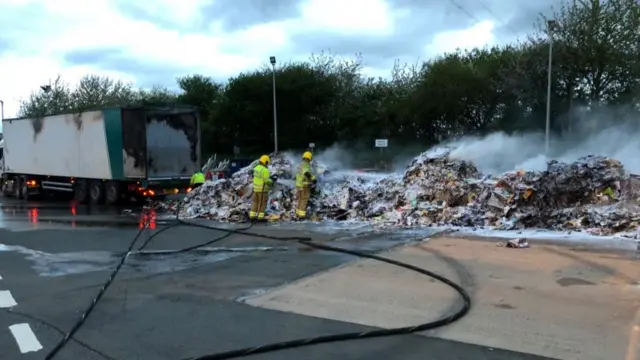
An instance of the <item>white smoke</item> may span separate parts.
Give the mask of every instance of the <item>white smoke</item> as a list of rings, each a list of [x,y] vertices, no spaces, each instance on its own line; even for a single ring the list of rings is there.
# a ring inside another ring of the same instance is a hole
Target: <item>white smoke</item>
[[[353,169],[354,159],[353,152],[336,144],[326,149],[313,153],[313,158],[325,165],[333,171],[338,171],[350,169]],[[296,152],[288,151],[284,153],[286,159],[294,164],[299,163],[302,159],[303,152]]]
[[[530,170],[545,170],[547,160],[553,159],[566,162],[571,162],[582,156],[591,155],[598,155],[607,156],[621,161],[629,172],[640,173],[640,130],[634,121],[618,121],[612,124],[610,120],[613,115],[605,116],[600,112],[597,119],[595,114],[589,114],[580,120],[581,127],[571,132],[572,136],[550,139],[549,157],[545,156],[545,139],[543,134],[508,135],[504,133],[495,133],[482,137],[467,137],[445,144],[449,147],[453,148],[451,156],[455,158],[472,161],[483,173],[498,174],[517,169]]]
[[[578,107],[573,115],[575,124],[562,138],[554,137],[550,138],[550,148],[547,156],[545,152],[545,133],[534,133],[510,135],[502,132],[493,133],[482,137],[470,136],[443,144],[452,149],[450,156],[454,158],[472,161],[482,173],[495,175],[514,170],[531,170],[538,171],[546,169],[547,161],[553,159],[565,162],[572,162],[580,157],[588,155],[598,155],[607,156],[621,161],[629,172],[640,174],[640,120],[635,113],[606,109],[593,110]],[[334,145],[326,149],[314,153],[314,158],[326,165],[335,173],[349,174],[353,172],[359,151],[340,145]],[[400,153],[393,162],[394,172],[403,173],[406,167],[420,152],[416,149],[411,157]],[[286,153],[287,158],[295,164],[300,161],[302,153]],[[378,178],[379,175],[370,174],[372,178]]]
[[[324,150],[314,153],[314,158],[316,158],[324,164],[333,171],[339,171],[344,170],[353,169],[355,161],[354,160],[354,152],[352,149],[351,151],[339,145],[335,144]]]

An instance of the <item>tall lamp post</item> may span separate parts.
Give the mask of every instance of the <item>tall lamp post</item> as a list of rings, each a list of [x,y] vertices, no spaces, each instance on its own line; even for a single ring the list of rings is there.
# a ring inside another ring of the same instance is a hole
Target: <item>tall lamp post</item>
[[[546,113],[546,118],[545,141],[545,153],[548,157],[549,150],[550,134],[551,103],[552,79],[552,66],[553,44],[553,32],[557,27],[557,22],[554,20],[547,20],[547,29],[549,40],[548,67],[548,79],[547,90]]]
[[[270,56],[270,62],[272,66],[272,75],[273,109],[274,132],[274,153],[278,153],[278,142],[277,123],[277,119],[276,96],[276,73],[275,69],[276,61],[276,56]]]
[[[4,120],[4,103],[1,99],[0,101],[0,112],[1,120]]]

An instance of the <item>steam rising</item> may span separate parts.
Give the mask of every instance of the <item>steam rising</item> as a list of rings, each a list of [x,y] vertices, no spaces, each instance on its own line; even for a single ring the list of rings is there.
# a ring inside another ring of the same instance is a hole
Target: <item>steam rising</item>
[[[451,149],[450,157],[472,161],[482,173],[497,175],[509,171],[522,169],[536,171],[545,170],[547,161],[553,159],[565,162],[572,162],[580,157],[588,155],[598,155],[607,156],[621,161],[629,172],[640,174],[640,121],[625,114],[620,114],[610,110],[588,111],[579,108],[573,115],[576,125],[561,137],[551,137],[550,142],[549,158],[545,154],[545,133],[534,133],[511,135],[501,132],[494,133],[481,137],[469,136],[443,144]],[[314,153],[314,158],[325,164],[335,173],[350,173],[361,165],[357,161],[363,152],[340,145],[334,145],[327,149]],[[395,154],[391,172],[402,173],[412,159],[427,148],[417,149],[401,148],[392,144],[388,150]],[[300,161],[301,153],[285,153],[294,164]]]
[[[354,159],[353,155],[354,151],[350,150],[339,145],[332,145],[331,147],[314,153],[313,155],[314,159],[318,159],[330,169],[333,171],[345,171],[354,169]],[[284,153],[285,158],[295,164],[297,164],[301,161],[302,153],[288,151]]]
[[[544,134],[508,135],[504,133],[494,133],[484,137],[468,137],[446,144],[453,148],[451,156],[460,159],[473,161],[483,173],[498,174],[515,169],[532,170],[546,170],[546,160],[553,159],[565,162],[571,162],[582,156],[591,155],[601,155],[610,157],[621,161],[629,172],[640,173],[640,130],[637,123],[632,119],[625,121],[613,123],[595,119],[591,118],[580,119],[581,127],[571,132],[571,136],[566,135],[561,138],[551,138],[550,143],[549,159],[545,156],[544,151],[545,143]]]

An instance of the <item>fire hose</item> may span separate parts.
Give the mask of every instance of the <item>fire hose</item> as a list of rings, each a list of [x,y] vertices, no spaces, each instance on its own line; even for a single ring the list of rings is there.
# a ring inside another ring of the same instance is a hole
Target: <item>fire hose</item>
[[[248,232],[252,225],[239,229],[228,229],[199,224],[178,219],[172,224],[151,235],[137,250],[142,251],[154,238],[168,229],[179,226],[193,226],[223,232],[223,235],[197,245],[171,251],[171,253],[183,253],[207,246],[236,234],[261,238],[278,241],[293,242],[316,249],[345,254],[376,260],[410,270],[437,280],[449,286],[459,294],[463,303],[457,311],[437,320],[410,326],[387,329],[379,329],[361,332],[354,332],[312,337],[274,343],[188,358],[192,360],[217,360],[238,358],[256,354],[319,344],[361,339],[376,338],[396,335],[409,334],[441,327],[452,323],[458,320],[468,313],[471,307],[471,298],[464,288],[447,278],[431,271],[410,264],[384,257],[359,251],[346,249],[321,243],[313,242],[310,237],[298,236],[287,237],[267,235]],[[138,231],[128,247],[126,252],[119,260],[116,266],[93,300],[75,324],[46,356],[45,360],[52,360],[82,326],[112,283],[128,257],[132,252],[143,231],[147,228],[148,224]]]

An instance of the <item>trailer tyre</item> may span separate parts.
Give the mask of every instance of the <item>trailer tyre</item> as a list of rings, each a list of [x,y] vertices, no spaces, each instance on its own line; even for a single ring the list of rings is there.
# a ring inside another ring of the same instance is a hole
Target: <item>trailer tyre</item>
[[[27,180],[24,178],[23,177],[20,181],[20,198],[25,200],[29,200],[29,191],[27,183]]]
[[[8,177],[4,176],[2,180],[2,192],[3,196],[9,197],[13,195],[12,190],[13,189],[9,189],[8,185],[8,181],[9,181]]]
[[[108,181],[105,187],[106,197],[106,203],[110,205],[113,205],[118,203],[119,202],[121,193],[120,188],[120,184],[114,181]]]
[[[74,192],[74,198],[77,202],[81,204],[85,204],[88,202],[89,196],[89,189],[88,182],[85,180],[78,180],[75,185]]]
[[[12,190],[14,197],[18,199],[22,199],[21,186],[21,179],[18,177],[17,177],[13,179],[13,185]]]
[[[99,205],[105,203],[105,187],[103,182],[99,180],[91,181],[89,194],[91,203]]]

